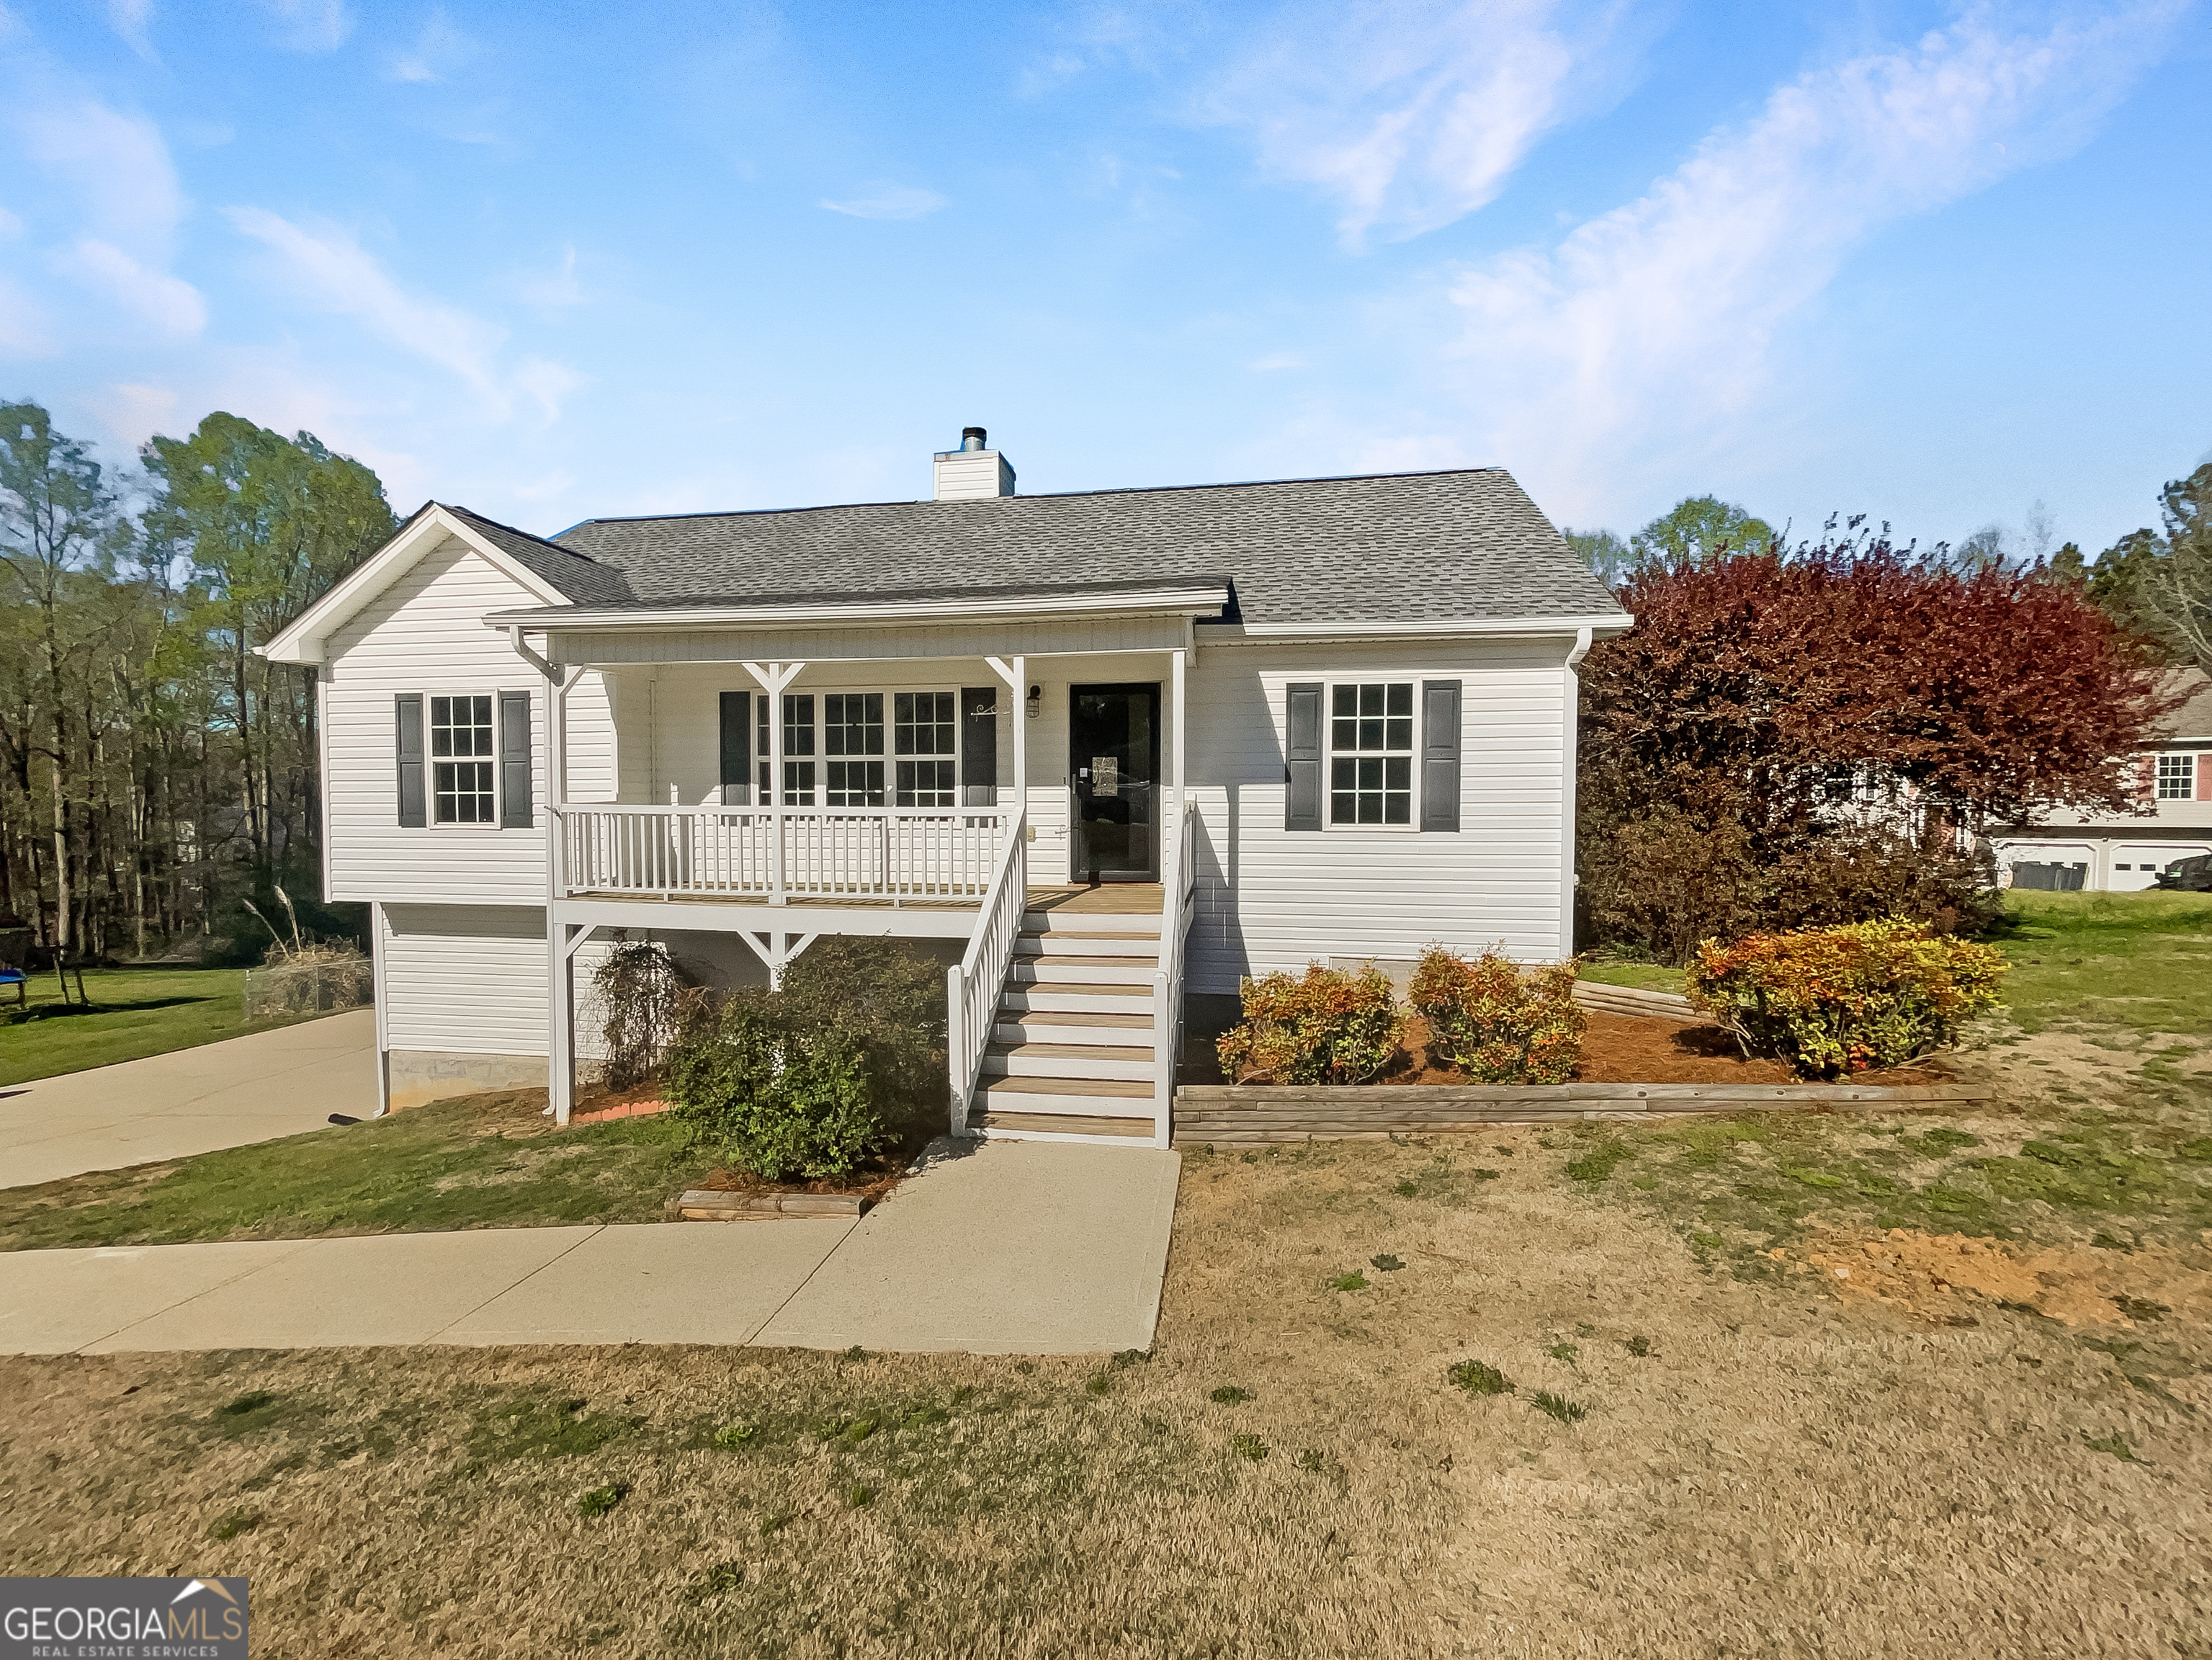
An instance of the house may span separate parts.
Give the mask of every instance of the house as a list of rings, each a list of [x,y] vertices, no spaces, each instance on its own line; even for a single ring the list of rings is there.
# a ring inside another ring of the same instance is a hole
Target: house
[[[2212,852],[2212,678],[2196,667],[2171,670],[2159,689],[2164,697],[2182,696],[2181,707],[2159,721],[2157,740],[2137,759],[2143,816],[2052,814],[2040,823],[1991,832],[1991,844],[2007,885],[2022,888],[2128,891],[2149,888],[2156,873],[2175,860]]]
[[[1234,995],[1243,977],[1320,959],[1408,959],[1432,940],[1545,961],[1571,952],[1577,663],[1591,642],[1631,623],[1508,474],[1494,469],[1021,496],[1010,464],[972,429],[936,458],[930,501],[589,520],[546,539],[434,502],[268,645],[270,657],[313,669],[321,719],[327,897],[373,908],[381,1086],[389,1106],[480,1088],[545,1083],[563,1120],[591,1047],[587,968],[617,931],[656,941],[708,986],[763,984],[822,934],[903,935],[945,962],[955,1130],[1166,1144],[1174,1055],[1188,997]]]

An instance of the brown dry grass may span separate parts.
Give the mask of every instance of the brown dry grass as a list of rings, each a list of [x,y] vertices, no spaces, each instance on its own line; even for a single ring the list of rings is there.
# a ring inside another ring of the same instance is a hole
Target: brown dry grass
[[[2211,1393],[2205,1327],[2184,1307],[2095,1337],[1954,1288],[1927,1310],[1838,1299],[1810,1252],[1845,1248],[1824,1237],[1784,1249],[1802,1273],[1747,1282],[1644,1201],[1565,1180],[1567,1139],[1516,1130],[1447,1146],[1355,1144],[1189,1159],[1155,1357],[1122,1363],[675,1350],[441,1351],[0,1360],[10,1408],[0,1441],[13,1500],[0,1527],[12,1573],[245,1572],[253,1578],[258,1655],[994,1656],[2181,1656],[2212,1653]],[[1500,1367],[1516,1391],[1475,1398],[1447,1382],[1447,1368],[1470,1358]],[[629,1489],[609,1515],[583,1520],[577,1496],[610,1483]],[[1535,1408],[1539,1389],[1588,1408],[1571,1426]],[[2203,1268],[2203,1240],[2167,1247],[2177,1268]],[[2123,1253],[2099,1265],[2118,1291],[2138,1262]],[[737,1447],[713,1444],[728,1425],[755,1426]],[[210,1527],[258,1517],[225,1544]]]

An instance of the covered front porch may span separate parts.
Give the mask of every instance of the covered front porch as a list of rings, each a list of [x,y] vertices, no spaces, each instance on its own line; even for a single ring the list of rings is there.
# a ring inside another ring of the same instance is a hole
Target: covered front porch
[[[787,964],[823,934],[963,941],[962,960],[947,968],[949,1128],[954,1133],[1123,1140],[1166,1144],[1192,864],[1186,765],[1194,616],[1218,611],[1223,593],[1111,594],[1101,617],[1073,597],[1014,617],[801,628],[767,617],[674,627],[665,614],[510,613],[489,618],[549,680],[544,768],[551,820],[547,873],[551,1078],[556,1115],[567,1117],[574,1090],[576,961],[606,931],[708,931],[741,938],[775,984]],[[1060,994],[1069,1020],[1105,1019],[1099,1003],[1142,1017],[1114,1022],[1099,1044],[1027,1041],[1012,1004]],[[1105,960],[1062,964],[1067,935]],[[1073,986],[1024,987],[1041,965]],[[1088,943],[1101,927],[1137,947]]]

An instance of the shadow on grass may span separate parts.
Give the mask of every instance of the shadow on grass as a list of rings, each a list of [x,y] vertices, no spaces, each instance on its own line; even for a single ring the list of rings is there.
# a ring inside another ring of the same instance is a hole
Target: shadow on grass
[[[74,1004],[67,1006],[46,1005],[6,1012],[6,1025],[21,1025],[40,1021],[79,1016],[151,1012],[163,1009],[217,1001],[219,997],[211,994],[198,996],[187,995],[123,1000],[98,1000],[88,1006]]]

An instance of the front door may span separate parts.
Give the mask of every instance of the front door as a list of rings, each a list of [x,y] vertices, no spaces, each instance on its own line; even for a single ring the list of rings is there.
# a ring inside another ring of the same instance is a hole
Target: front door
[[[1158,881],[1158,787],[1160,686],[1157,683],[1071,687],[1071,768],[1075,807],[1072,855],[1073,877],[1077,882]]]

